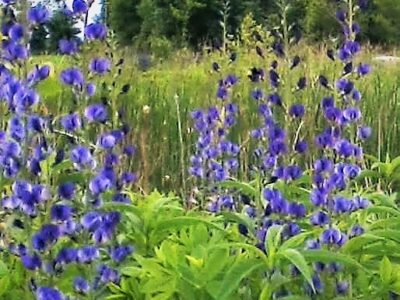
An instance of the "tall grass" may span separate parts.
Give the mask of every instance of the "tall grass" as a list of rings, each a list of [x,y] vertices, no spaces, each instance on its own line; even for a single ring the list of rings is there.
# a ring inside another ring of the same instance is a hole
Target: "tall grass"
[[[272,58],[263,60],[252,51],[239,52],[237,61],[231,64],[226,56],[221,53],[206,54],[201,57],[186,53],[178,53],[173,58],[159,63],[145,72],[140,71],[136,58],[131,55],[126,61],[122,77],[124,82],[132,84],[129,93],[120,97],[129,121],[133,129],[132,140],[138,147],[137,162],[139,166],[141,178],[141,186],[146,190],[157,188],[163,190],[182,187],[182,180],[189,180],[184,165],[192,152],[194,139],[191,129],[190,111],[198,107],[205,107],[216,101],[215,96],[218,79],[223,75],[211,71],[211,64],[215,61],[221,64],[223,74],[233,73],[240,77],[240,82],[234,92],[234,101],[240,105],[240,119],[233,132],[234,138],[243,145],[241,176],[246,178],[248,163],[251,159],[252,145],[248,143],[250,130],[258,125],[256,106],[249,94],[255,85],[250,84],[246,74],[252,66],[268,68]],[[362,107],[364,122],[373,128],[373,136],[365,146],[364,152],[385,160],[386,155],[393,157],[400,154],[399,138],[400,134],[400,70],[399,65],[374,63],[372,75],[364,78],[359,88],[363,94]],[[324,74],[331,78],[332,74],[338,74],[341,63],[327,63],[328,59],[325,55],[325,50],[303,46],[295,52],[301,53],[304,61],[291,77],[282,79],[296,82],[301,74],[306,75],[309,85],[305,92],[299,93],[297,99],[283,99],[288,104],[295,101],[307,105],[307,117],[304,124],[309,139],[322,129],[322,125],[315,121],[318,104],[326,93],[318,86],[317,79],[320,74]],[[45,101],[53,112],[60,111],[66,113],[71,109],[72,97],[58,84],[58,74],[54,74],[52,78],[43,84],[40,88]],[[69,64],[66,60],[52,56],[35,57],[34,63],[50,61],[58,65]],[[376,51],[371,50],[363,54],[362,60],[370,62]],[[182,129],[181,138],[179,132],[179,122]],[[267,86],[267,81],[261,85]]]

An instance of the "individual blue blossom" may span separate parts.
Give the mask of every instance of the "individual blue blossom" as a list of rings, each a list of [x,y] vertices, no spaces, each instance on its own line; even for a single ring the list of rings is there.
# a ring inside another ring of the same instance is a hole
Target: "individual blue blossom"
[[[264,95],[263,91],[261,89],[257,89],[253,91],[252,94],[252,98],[258,101],[263,99]]]
[[[75,193],[76,189],[76,185],[74,183],[70,182],[67,182],[60,184],[58,188],[58,195],[63,199],[70,200],[74,198]]]
[[[28,51],[27,47],[23,45],[13,41],[9,41],[5,46],[3,50],[4,50],[4,58],[10,61],[22,61],[27,59],[28,57]]]
[[[279,74],[274,70],[272,68],[269,72],[269,77],[271,86],[275,88],[279,87],[280,83],[280,78]]]
[[[102,148],[106,150],[109,150],[116,146],[117,142],[117,140],[114,135],[110,134],[104,134],[100,136],[97,142],[97,145]]]
[[[294,148],[295,151],[301,154],[301,153],[305,153],[308,149],[308,143],[304,140],[299,140],[301,141],[297,141]]]
[[[323,244],[334,245],[342,246],[347,240],[347,236],[341,232],[340,231],[340,230],[333,228],[329,228],[324,231],[321,236],[321,240]]]
[[[305,109],[303,105],[301,104],[294,104],[290,107],[289,111],[289,115],[296,118],[301,118],[303,117],[305,113]]]
[[[48,287],[40,287],[36,290],[35,294],[36,296],[36,300],[64,300],[66,299],[64,295],[58,290],[54,288]]]
[[[79,49],[78,42],[74,39],[69,39],[71,40],[65,39],[61,39],[58,43],[58,47],[60,54],[69,55],[73,55],[78,53]]]
[[[85,246],[77,250],[77,254],[76,258],[79,263],[83,263],[87,264],[92,262],[96,260],[100,257],[99,249],[97,247],[93,246]]]
[[[343,117],[350,122],[354,122],[358,121],[361,117],[361,112],[359,108],[357,107],[348,107],[350,108],[346,108],[343,112]]]
[[[304,204],[300,203],[290,203],[289,206],[289,214],[296,218],[301,218],[305,216],[306,214],[306,208]]]
[[[104,105],[100,104],[91,104],[93,105],[89,105],[85,110],[84,114],[86,118],[89,122],[98,122],[102,123],[106,121],[108,118],[108,113],[107,109]]]
[[[134,249],[132,246],[114,246],[110,248],[109,252],[110,256],[115,262],[120,263],[125,260],[126,257],[133,253]]]
[[[342,10],[338,10],[336,13],[336,17],[339,21],[343,23],[345,22],[347,17],[347,13],[346,12]]]
[[[25,88],[26,89],[21,89],[14,95],[13,100],[15,107],[17,112],[24,112],[39,102],[39,97],[38,93],[34,90]]]
[[[371,204],[369,200],[366,199],[359,196],[355,196],[352,201],[352,209],[354,210],[363,209],[367,208]]]
[[[318,226],[322,226],[330,223],[330,218],[326,213],[322,211],[319,211],[315,213],[310,217],[310,223],[313,225]]]
[[[78,255],[78,249],[72,248],[62,248],[58,253],[54,261],[56,264],[61,265],[66,265],[74,262],[77,261]]]
[[[121,175],[121,180],[122,184],[126,185],[129,184],[133,183],[137,181],[137,175],[133,173],[129,172],[123,172]]]
[[[372,130],[371,127],[367,126],[363,126],[358,128],[357,135],[359,139],[364,140],[368,139],[372,134]]]
[[[40,4],[30,8],[27,13],[27,18],[29,22],[35,25],[38,25],[46,23],[50,20],[50,13],[48,9],[44,6]]]
[[[107,34],[107,28],[104,24],[96,23],[92,23],[87,26],[84,31],[85,35],[85,37],[89,40],[102,40],[106,38]]]
[[[99,277],[100,275],[100,280],[103,284],[114,283],[118,283],[120,279],[120,276],[117,270],[111,268],[105,265],[101,265],[98,269]]]
[[[62,222],[70,220],[72,216],[73,210],[69,205],[57,204],[58,205],[53,205],[50,211],[50,216],[52,221],[58,222]]]
[[[365,76],[369,74],[371,71],[371,66],[368,64],[359,64],[356,69],[357,74],[361,76]]]
[[[111,64],[109,60],[105,58],[95,58],[91,60],[89,67],[90,71],[96,74],[100,75],[104,75],[110,71],[110,66]]]
[[[90,150],[83,146],[76,146],[71,152],[71,157],[70,155],[71,160],[74,164],[74,165],[77,169],[86,168],[84,167],[94,168],[95,166],[95,162],[90,151]]]
[[[88,3],[84,0],[73,0],[72,5],[72,10],[75,15],[82,15],[88,12],[89,8]]]
[[[98,195],[105,192],[106,191],[112,187],[112,182],[107,178],[103,176],[97,176],[91,180],[89,186],[89,188],[93,195]]]
[[[60,76],[61,80],[64,84],[72,86],[81,88],[83,86],[84,82],[84,78],[83,74],[81,70],[75,67],[71,67],[73,68],[69,68],[62,71]]]
[[[347,293],[349,289],[349,282],[347,281],[338,281],[336,284],[336,290],[337,294],[342,295],[347,294]]]
[[[278,95],[280,94],[275,93],[268,95],[268,101],[271,103],[279,106],[282,105],[282,101],[280,96]]]
[[[28,129],[35,132],[42,133],[45,128],[46,124],[46,121],[42,118],[36,115],[32,115],[28,117]]]
[[[86,279],[85,279],[82,277],[77,277],[74,279],[73,286],[75,291],[80,294],[84,295],[88,294],[90,290],[90,286]]]
[[[88,83],[86,86],[86,94],[90,97],[94,96],[96,92],[96,85],[93,83]]]
[[[365,229],[359,224],[355,224],[354,227],[353,225],[350,231],[349,237],[351,240],[351,238],[359,236],[365,233]]]
[[[66,115],[61,118],[60,122],[62,126],[66,131],[70,132],[74,132],[81,129],[82,124],[81,119],[81,118],[78,113],[74,113],[72,114]]]
[[[344,78],[342,78],[338,80],[336,85],[338,90],[343,94],[346,95],[348,95],[353,91],[354,87],[354,83],[348,79]]]
[[[24,28],[21,24],[15,23],[10,27],[8,31],[8,35],[10,38],[11,39],[16,42],[20,41],[24,36]]]
[[[23,265],[26,269],[34,271],[40,269],[42,265],[42,262],[40,257],[38,254],[34,253],[33,255],[26,254],[21,256],[21,260]]]

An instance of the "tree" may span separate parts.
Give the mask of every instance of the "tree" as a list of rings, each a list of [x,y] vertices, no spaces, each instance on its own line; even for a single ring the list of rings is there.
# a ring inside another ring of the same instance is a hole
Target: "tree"
[[[58,42],[62,39],[72,39],[82,31],[77,27],[77,23],[70,18],[66,16],[62,10],[57,10],[54,14],[47,26],[49,33],[49,37],[48,50],[51,52],[56,52],[58,48]]]

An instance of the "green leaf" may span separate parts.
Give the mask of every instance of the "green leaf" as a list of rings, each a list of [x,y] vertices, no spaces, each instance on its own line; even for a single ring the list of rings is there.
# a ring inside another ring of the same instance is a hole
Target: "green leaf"
[[[344,253],[352,253],[360,251],[363,247],[369,244],[380,241],[385,240],[384,238],[368,233],[367,233],[360,236],[355,237],[346,242],[342,249]]]
[[[203,276],[205,277],[206,281],[210,281],[214,279],[219,273],[223,271],[224,267],[226,266],[229,261],[228,259],[229,257],[229,253],[228,249],[224,248],[218,248],[213,251],[210,254],[207,260],[206,259],[205,267],[203,270],[204,275]]]
[[[258,194],[255,188],[249,184],[245,182],[244,182],[229,180],[230,181],[225,181],[219,184],[220,187],[229,189],[233,189],[239,191],[244,194],[251,197],[257,197]]]
[[[393,215],[398,216],[400,216],[400,211],[397,209],[391,207],[385,206],[372,206],[368,208],[367,207],[367,212],[370,213],[384,213]]]
[[[354,270],[360,268],[358,269],[363,269],[364,271],[369,272],[369,271],[365,269],[362,265],[352,258],[350,256],[342,254],[337,252],[333,252],[326,250],[301,250],[300,252],[305,258],[308,262],[321,262],[326,263],[335,262],[340,263],[346,266],[353,268]]]
[[[374,230],[369,233],[376,235],[374,236],[376,236],[392,240],[398,243],[400,243],[400,231],[396,230],[388,229],[384,229],[380,230]]]
[[[221,231],[225,231],[225,229],[219,226],[212,222],[205,219],[201,216],[200,217],[178,216],[179,217],[174,217],[170,219],[165,219],[158,222],[154,229],[153,233],[172,230],[178,230],[185,227],[196,225],[203,224],[212,229],[215,229]]]
[[[296,267],[304,277],[313,289],[314,289],[310,267],[308,265],[303,255],[298,251],[294,249],[284,249],[286,250],[279,251],[277,255],[282,256],[289,260],[292,264],[296,266]]]
[[[0,278],[5,276],[9,275],[9,273],[7,265],[2,261],[0,261]]]
[[[227,299],[233,292],[238,290],[240,283],[244,278],[248,277],[251,273],[260,268],[264,266],[264,263],[260,263],[260,261],[256,259],[250,259],[244,260],[239,258],[227,271],[222,281],[219,286],[219,288],[216,292],[215,290],[209,291],[213,298],[218,300],[222,300]]]
[[[392,265],[389,259],[386,256],[381,260],[380,265],[380,276],[383,283],[383,284],[388,285],[390,284],[392,276]]]
[[[9,276],[5,276],[7,277],[2,277],[0,280],[0,296],[4,295],[7,292],[10,285],[10,279],[11,277]]]
[[[311,232],[305,232],[292,237],[284,242],[282,244],[279,248],[279,251],[291,248],[296,248],[302,245],[307,237],[308,237],[313,233]]]

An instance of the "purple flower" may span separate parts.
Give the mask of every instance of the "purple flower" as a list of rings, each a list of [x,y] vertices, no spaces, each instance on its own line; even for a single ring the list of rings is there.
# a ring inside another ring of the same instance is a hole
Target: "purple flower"
[[[87,264],[90,263],[99,258],[100,254],[98,248],[93,246],[85,246],[77,250],[77,260],[79,263],[83,263]]]
[[[80,88],[83,86],[84,82],[84,78],[83,74],[81,70],[75,67],[67,69],[66,69],[62,71],[60,77],[62,82],[67,85],[76,86]]]
[[[62,265],[68,264],[76,261],[77,259],[78,250],[73,248],[62,248],[58,253],[56,259],[55,258],[55,263]]]
[[[351,81],[345,78],[342,78],[338,80],[336,85],[338,90],[344,94],[344,95],[348,95],[353,91],[354,87],[354,83]]]
[[[32,270],[36,270],[41,268],[42,264],[42,262],[39,256],[35,253],[36,254],[30,255],[26,254],[22,256],[21,257],[22,264],[23,264],[26,269]]]
[[[105,106],[101,104],[92,104],[85,109],[85,116],[89,122],[98,122],[102,123],[106,121],[108,117],[108,112]]]
[[[88,149],[82,146],[76,146],[71,152],[71,159],[77,169],[87,167],[93,168],[95,165],[92,155]]]
[[[85,28],[85,37],[89,40],[102,40],[106,38],[107,34],[107,28],[104,24],[96,23],[92,23]]]
[[[372,134],[372,130],[371,127],[365,126],[361,126],[363,127],[358,128],[357,135],[359,139],[364,140],[368,139],[371,135]]]
[[[299,141],[295,144],[295,148],[294,148],[296,152],[301,153],[305,153],[307,151],[308,147],[308,145],[306,141],[305,140],[301,140]]]
[[[87,13],[89,8],[87,2],[84,0],[74,0],[72,4],[72,9],[73,13],[77,15],[81,15]]]
[[[89,97],[95,96],[94,95],[96,91],[96,85],[93,83],[88,83],[86,87],[86,92]]]
[[[94,58],[90,63],[89,67],[91,71],[91,72],[95,73],[99,75],[104,75],[110,71],[110,66],[111,64],[109,60],[105,58]]]
[[[112,187],[112,183],[109,179],[104,176],[96,176],[96,177],[92,179],[89,185],[89,188],[93,195],[98,195],[105,192],[106,191]]]
[[[349,282],[345,281],[340,281],[336,283],[336,290],[337,294],[342,295],[347,294],[349,287]]]
[[[106,150],[110,150],[111,149],[117,144],[117,140],[114,135],[110,134],[104,134],[100,136],[96,144]]]
[[[342,10],[338,10],[336,13],[336,17],[339,21],[343,23],[344,22],[345,22],[347,17],[347,13],[346,12]]]
[[[76,188],[74,183],[70,182],[66,182],[59,185],[58,190],[58,195],[62,198],[67,200],[71,200],[74,197]]]
[[[39,287],[36,291],[36,300],[64,300],[66,299],[64,295],[59,291],[56,289],[48,287]]]
[[[134,251],[134,248],[131,246],[113,246],[110,250],[109,252],[111,257],[115,262],[120,263],[129,255]]]
[[[289,115],[296,118],[301,118],[303,117],[305,113],[305,109],[303,105],[301,104],[295,104],[291,106],[289,110]]]
[[[118,283],[120,279],[120,277],[118,271],[114,269],[112,269],[104,265],[102,265],[101,267],[100,265],[98,272],[99,272],[100,280],[102,283],[106,284],[111,282],[114,283]]]
[[[252,98],[258,101],[263,99],[264,95],[262,90],[261,89],[257,89],[253,91],[252,94]]]
[[[363,234],[364,234],[365,230],[361,225],[357,224],[355,224],[351,229],[351,231],[349,235],[349,238],[351,238],[359,236]]]
[[[27,17],[28,21],[35,25],[38,25],[46,23],[50,20],[50,13],[48,9],[44,6],[40,4],[30,8],[27,13]]]
[[[310,221],[311,224],[317,226],[317,225],[320,226],[327,224],[330,222],[330,218],[329,217],[325,212],[321,211],[319,211],[311,216]]]
[[[323,244],[339,244],[342,238],[342,233],[337,229],[333,228],[329,228],[324,231],[321,236],[321,240]]]
[[[303,205],[305,204],[297,203],[290,203],[289,206],[289,214],[297,218],[301,218],[305,216],[306,214],[306,207]]]
[[[65,39],[61,39],[58,44],[58,48],[60,53],[66,55],[72,55],[77,53],[79,49],[78,48],[78,44],[76,40],[74,39],[69,40]]]
[[[24,27],[20,24],[16,23],[11,26],[8,32],[8,36],[14,41],[17,42],[21,40],[24,36]]]
[[[76,277],[74,280],[73,287],[74,285],[74,289],[77,293],[85,295],[90,291],[90,287],[88,282],[82,277]]]
[[[7,60],[12,61],[22,60],[26,60],[28,56],[28,52],[27,48],[24,45],[11,41],[5,45],[4,50],[4,56]]]
[[[53,205],[50,212],[51,220],[53,221],[60,222],[69,221],[72,216],[72,208],[70,207],[71,206],[58,204],[59,205]]]
[[[371,71],[371,66],[367,64],[360,64],[356,69],[356,70],[358,74],[358,75],[363,76],[368,75]]]
[[[361,112],[359,108],[357,107],[349,107],[343,111],[343,117],[350,122],[354,122],[359,120],[361,117]]]
[[[74,132],[80,129],[81,129],[81,120],[80,116],[76,113],[72,113],[74,114],[67,115],[62,117],[60,121],[60,122],[62,126],[65,130],[70,132]]]

